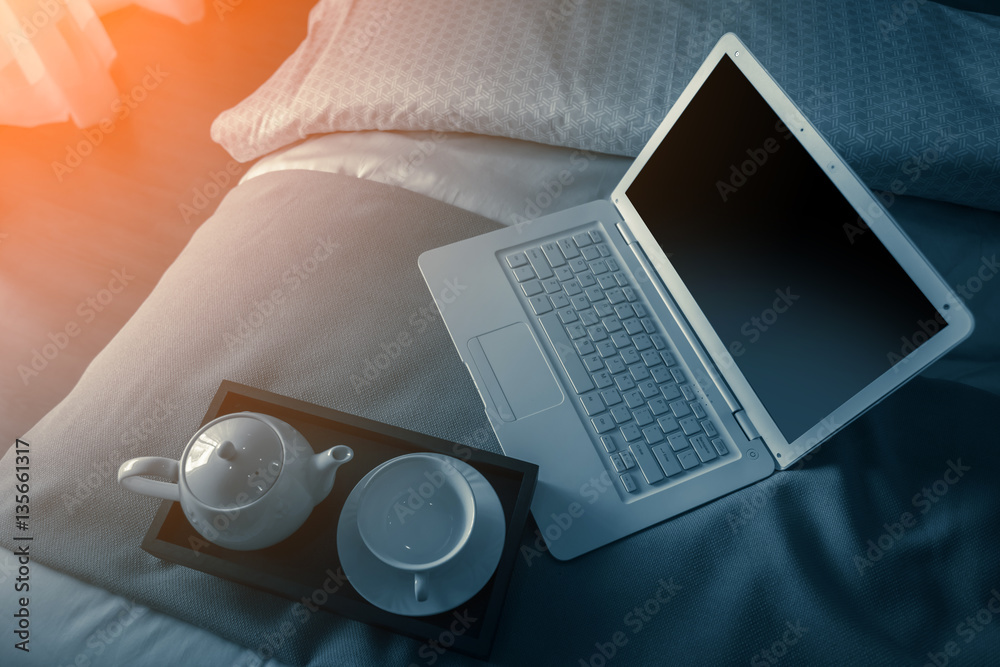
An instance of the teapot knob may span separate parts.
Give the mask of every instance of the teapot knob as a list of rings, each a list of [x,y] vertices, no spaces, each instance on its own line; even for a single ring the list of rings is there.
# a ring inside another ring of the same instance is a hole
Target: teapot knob
[[[225,460],[232,460],[235,458],[237,453],[234,445],[231,441],[227,440],[218,447],[218,455]]]

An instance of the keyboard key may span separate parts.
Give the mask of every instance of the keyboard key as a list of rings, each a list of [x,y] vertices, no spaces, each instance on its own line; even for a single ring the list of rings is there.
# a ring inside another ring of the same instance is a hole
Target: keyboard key
[[[613,317],[606,317],[601,321],[605,328],[609,333],[613,333],[623,329],[623,327],[621,322],[617,318]]]
[[[633,414],[637,424],[641,427],[653,423],[654,419],[652,414],[648,408],[638,408]]]
[[[685,384],[680,387],[682,395],[686,400],[691,401],[695,400],[695,393],[692,387],[687,384]]]
[[[627,348],[631,349],[631,339],[627,333],[623,330],[612,334],[611,340],[617,348]]]
[[[604,369],[604,363],[599,354],[594,353],[589,355],[584,356],[582,360],[586,369],[590,372],[592,372]]]
[[[617,473],[625,472],[626,469],[624,463],[622,462],[620,454],[614,454],[609,457]]]
[[[575,339],[580,338],[586,335],[586,330],[579,322],[570,324],[566,327],[566,331],[571,339]]]
[[[637,387],[646,399],[648,399],[658,395],[658,389],[654,381],[647,379],[637,383]]]
[[[607,340],[596,343],[596,347],[598,352],[602,357],[607,358],[612,356],[616,354],[617,350],[612,342]]]
[[[683,432],[687,435],[692,435],[701,431],[700,424],[694,416],[690,416],[679,419],[679,423]]]
[[[628,407],[633,409],[641,406],[646,402],[640,391],[636,389],[630,389],[622,393],[623,399]]]
[[[612,435],[605,435],[600,438],[603,446],[608,453],[616,452],[617,447],[615,441]]]
[[[626,472],[626,473],[620,475],[620,479],[624,489],[630,493],[636,491],[637,487],[636,483],[633,479],[631,474]]]
[[[638,426],[634,423],[630,423],[620,427],[620,431],[622,435],[627,442],[631,442],[637,440],[641,437],[641,432]]]
[[[635,382],[628,373],[623,373],[615,376],[616,385],[620,391],[634,390],[636,386]]]
[[[635,290],[631,286],[627,286],[622,288],[624,296],[630,302],[634,302],[638,300],[638,296]]]
[[[521,267],[514,269],[513,273],[518,282],[523,282],[530,279],[535,278],[535,273],[530,266],[521,266]]]
[[[588,270],[589,266],[587,262],[581,257],[578,257],[573,259],[569,260],[568,264],[574,273],[580,273]]]
[[[599,342],[608,338],[608,334],[601,324],[597,324],[588,328],[587,332],[590,338],[595,342]]]
[[[727,455],[728,451],[727,447],[721,439],[716,438],[711,441],[716,450],[719,455],[722,456]]]
[[[654,322],[649,318],[641,318],[641,324],[644,330],[648,334],[657,334],[657,328]]]
[[[637,318],[632,317],[623,321],[622,323],[625,329],[630,335],[634,335],[642,331],[642,326]]]
[[[714,437],[718,435],[718,432],[713,422],[709,420],[701,422],[702,428],[709,437]]]
[[[689,438],[692,446],[699,456],[702,462],[706,463],[714,459],[718,456],[713,446],[705,435],[700,434]]]
[[[581,294],[581,292],[584,290],[576,280],[566,281],[568,282],[563,283],[563,288],[567,295],[571,297]]]
[[[523,252],[516,252],[507,256],[506,260],[510,268],[514,269],[528,264],[528,260],[526,256]]]
[[[670,403],[669,405],[674,416],[679,418],[685,416],[690,413],[690,409],[687,403],[681,399]]]
[[[617,286],[617,283],[613,276],[609,274],[598,276],[597,281],[603,290],[607,290]]]
[[[589,272],[585,273],[582,273],[577,276],[577,280],[583,288],[588,288],[593,286],[597,284],[596,278],[590,273]]]
[[[626,371],[626,367],[623,361],[618,356],[608,358],[605,362],[608,371],[614,375],[625,372]]]
[[[636,461],[634,457],[630,451],[622,451],[620,454],[621,459],[626,469],[630,469],[636,467]]]
[[[672,452],[662,445],[651,447],[651,451],[664,472],[668,476],[673,476],[683,471]]]
[[[650,399],[648,405],[651,411],[655,415],[661,415],[669,410],[668,402],[659,396],[657,396]]]
[[[522,283],[521,288],[526,297],[531,297],[541,293],[545,290],[544,289],[540,281],[536,280],[531,280],[531,281]]]
[[[667,401],[672,401],[680,397],[681,393],[677,385],[673,383],[665,384],[660,387],[660,392]]]
[[[596,247],[591,246],[583,249],[582,251],[582,255],[588,262],[596,260],[600,257],[600,253]]]
[[[560,266],[554,270],[555,276],[559,281],[568,281],[573,280],[574,276],[573,271],[567,266]]]
[[[612,316],[613,312],[613,308],[611,304],[605,301],[600,302],[595,304],[594,309],[598,316],[602,318],[606,318]]]
[[[592,392],[579,396],[579,398],[588,416],[592,416],[600,413],[605,410],[605,406],[598,393],[596,392]]]
[[[580,319],[584,326],[589,327],[595,325],[600,321],[597,315],[592,308],[590,308],[584,311],[581,311],[580,315]]]
[[[582,394],[593,389],[594,385],[591,379],[571,345],[566,332],[555,313],[550,313],[539,318],[540,323],[548,338],[563,368],[577,393]]]
[[[642,360],[637,350],[631,348],[621,349],[620,355],[624,362],[629,365],[637,364]]]
[[[646,445],[641,442],[636,442],[629,445],[629,451],[638,465],[640,470],[648,483],[653,484],[664,479],[664,475],[661,471],[659,466]]]
[[[625,296],[621,288],[614,288],[607,291],[607,297],[609,301],[613,304],[618,304],[625,301]]]
[[[583,248],[583,247],[591,245],[593,242],[587,232],[581,232],[574,235],[573,239],[577,246]]]
[[[594,302],[603,301],[605,298],[605,294],[598,286],[594,285],[585,289],[585,293],[587,297],[592,303]]]
[[[611,254],[608,246],[604,243],[600,243],[597,247],[603,257],[607,257]]]
[[[544,280],[554,275],[544,254],[540,248],[531,248],[525,251],[531,266],[539,278]]]
[[[683,385],[686,381],[685,375],[682,370],[678,368],[671,369],[671,373],[675,381],[679,385]]]
[[[700,461],[696,453],[691,449],[687,449],[677,453],[678,460],[685,471],[700,465]]]
[[[648,349],[640,355],[642,360],[647,367],[652,367],[658,365],[660,362],[660,358],[656,350],[652,349]]]
[[[630,305],[626,303],[616,305],[615,309],[615,313],[619,319],[624,320],[629,318],[633,316],[632,310]]]
[[[615,272],[614,276],[619,286],[624,287],[629,285],[628,277],[625,273],[621,272]]]
[[[568,324],[573,322],[578,319],[576,312],[571,308],[565,308],[557,312],[558,313],[560,320],[563,324]]]
[[[576,246],[570,238],[564,238],[557,241],[557,243],[565,259],[571,259],[579,256],[580,253]]]
[[[589,234],[591,238],[594,243],[599,243],[603,242],[603,236],[601,232],[596,230],[590,230]]]
[[[537,295],[529,298],[529,302],[535,314],[540,315],[552,311],[552,306],[548,299],[542,295]]]
[[[704,419],[707,415],[706,411],[701,403],[697,402],[690,403],[690,406],[695,416],[700,419]]]
[[[640,303],[633,303],[631,307],[636,317],[643,318],[647,317],[647,312],[645,307]]]
[[[557,242],[547,242],[542,245],[541,248],[550,266],[554,268],[565,265],[566,261],[561,251]]]
[[[632,415],[628,408],[624,404],[620,404],[613,407],[610,411],[617,424],[622,424],[632,420]]]
[[[554,309],[559,309],[568,308],[570,304],[569,299],[565,294],[560,293],[556,294],[550,294],[549,299]]]
[[[542,281],[542,285],[546,293],[551,294],[557,293],[562,291],[562,286],[560,282],[554,277],[550,278]]]
[[[574,345],[581,356],[582,356],[594,353],[595,349],[593,343],[585,338],[574,341]]]
[[[614,384],[612,377],[606,370],[601,370],[592,375],[595,385],[601,389],[611,386]]]
[[[591,418],[591,422],[595,430],[599,434],[603,434],[615,428],[616,424],[610,414],[601,414]]]
[[[653,445],[663,441],[664,435],[658,426],[648,426],[642,430],[643,436],[648,444]]]
[[[661,351],[660,355],[663,362],[667,367],[673,366],[676,362],[671,352],[669,351]]]
[[[687,438],[683,433],[678,432],[668,436],[667,440],[673,451],[679,451],[688,447],[689,445]]]
[[[649,336],[643,333],[633,337],[633,343],[636,349],[640,352],[650,348],[653,345],[650,341]]]
[[[629,367],[629,371],[633,378],[637,381],[645,380],[650,377],[649,373],[647,369],[644,365],[636,364]]]
[[[617,261],[612,258],[608,258],[606,261],[609,271],[615,272],[619,271],[620,267],[617,262]]]
[[[651,367],[650,369],[650,373],[656,383],[661,384],[673,380],[667,368],[661,364]]]
[[[671,415],[664,415],[657,420],[658,425],[664,433],[670,433],[680,428],[676,419]]]

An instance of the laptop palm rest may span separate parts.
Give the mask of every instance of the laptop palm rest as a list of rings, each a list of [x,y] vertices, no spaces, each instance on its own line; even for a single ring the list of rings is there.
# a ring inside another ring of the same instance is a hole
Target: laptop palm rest
[[[521,322],[469,339],[468,344],[473,359],[489,396],[502,420],[510,422],[533,415],[560,404],[564,397],[560,386],[527,324]]]

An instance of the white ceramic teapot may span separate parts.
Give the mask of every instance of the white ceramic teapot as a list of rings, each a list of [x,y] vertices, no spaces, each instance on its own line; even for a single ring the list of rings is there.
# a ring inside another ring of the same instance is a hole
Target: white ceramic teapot
[[[273,545],[294,533],[305,521],[316,504],[325,499],[332,489],[337,468],[353,458],[353,450],[341,444],[316,455],[306,439],[289,424],[268,415],[250,412],[239,412],[219,417],[202,427],[189,441],[179,461],[160,457],[140,457],[125,462],[119,469],[118,480],[125,488],[146,495],[180,502],[182,510],[193,527],[210,542],[233,550],[253,550]],[[147,479],[144,475],[162,477],[172,481],[164,482]]]

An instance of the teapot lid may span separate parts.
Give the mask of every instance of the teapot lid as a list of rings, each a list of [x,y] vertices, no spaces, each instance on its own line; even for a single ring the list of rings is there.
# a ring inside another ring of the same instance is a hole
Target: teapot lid
[[[197,435],[182,464],[187,486],[195,498],[206,505],[218,508],[230,508],[243,506],[253,502],[262,496],[273,486],[281,471],[283,460],[283,445],[276,430],[263,421],[251,416],[237,414],[223,417],[209,424]]]

